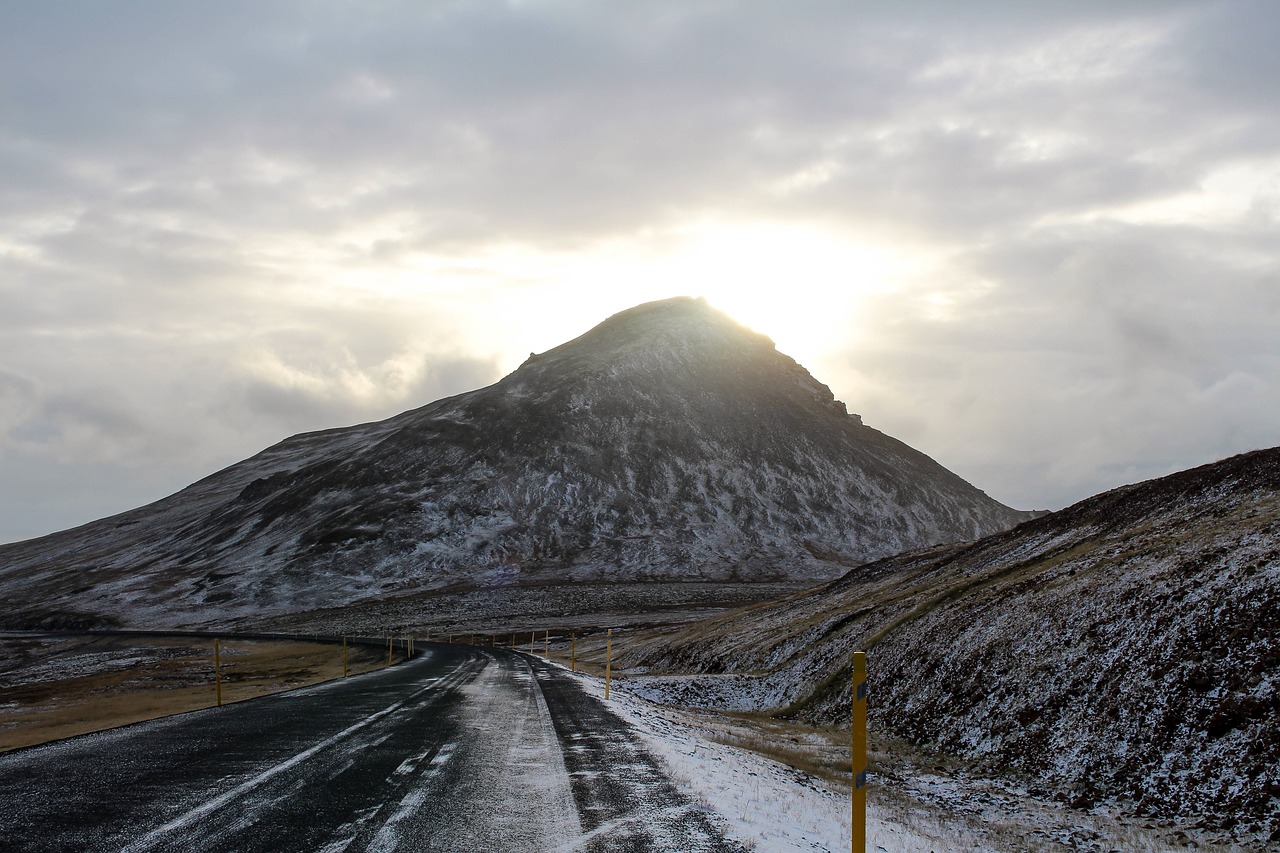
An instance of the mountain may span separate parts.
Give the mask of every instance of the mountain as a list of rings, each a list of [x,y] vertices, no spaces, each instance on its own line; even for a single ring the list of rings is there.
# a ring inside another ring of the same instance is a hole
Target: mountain
[[[718,674],[709,678],[648,678],[647,691],[683,703],[769,709],[812,721],[848,724],[849,652],[867,648],[872,689],[872,729],[968,759],[977,766],[1015,775],[1077,807],[1110,807],[1204,824],[1270,845],[1280,839],[1280,456],[1280,448],[1251,453],[1097,496],[977,542],[916,551],[855,569],[837,581],[791,598],[652,637],[644,647],[628,642],[630,667]],[[731,673],[764,672],[762,676],[725,676]]]
[[[646,304],[615,315],[575,340],[530,359],[493,386],[442,400],[382,422],[296,436],[149,506],[48,537],[0,547],[0,591],[9,602],[8,621],[17,625],[110,623],[147,626],[269,621],[325,609],[325,625],[350,622],[354,604],[363,602],[366,626],[519,623],[530,616],[564,620],[576,614],[734,605],[836,576],[852,565],[925,544],[974,539],[1025,519],[905,444],[864,425],[818,381],[764,336],[739,325],[701,300],[681,298]]]

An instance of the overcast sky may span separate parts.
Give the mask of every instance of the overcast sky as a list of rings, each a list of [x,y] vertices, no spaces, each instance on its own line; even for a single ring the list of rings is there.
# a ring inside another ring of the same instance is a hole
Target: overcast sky
[[[921,449],[1002,501],[1021,508],[1059,508],[1098,491],[1280,442],[1280,4],[1270,0],[1008,2],[424,2],[14,2],[0,4],[0,542],[40,535],[149,502],[297,432],[374,420],[488,383],[617,311],[651,299],[698,294],[774,339],[872,425]]]

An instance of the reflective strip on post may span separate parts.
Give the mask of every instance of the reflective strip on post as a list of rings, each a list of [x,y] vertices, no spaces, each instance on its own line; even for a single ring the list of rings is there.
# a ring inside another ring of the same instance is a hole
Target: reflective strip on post
[[[868,694],[866,652],[854,652],[852,670],[851,765],[852,773],[852,829],[851,850],[855,853],[865,853],[866,845],[867,731],[867,698]]]
[[[607,647],[605,677],[605,686],[604,697],[607,702],[610,698],[611,664],[612,632],[609,628],[607,636]]]

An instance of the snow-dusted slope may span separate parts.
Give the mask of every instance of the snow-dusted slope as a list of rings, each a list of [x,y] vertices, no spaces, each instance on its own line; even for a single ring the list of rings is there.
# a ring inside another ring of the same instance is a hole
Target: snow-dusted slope
[[[869,648],[874,726],[916,742],[970,757],[989,769],[1014,771],[1079,808],[1112,802],[1141,814],[1168,815],[1280,844],[1280,453],[1277,447],[1106,493],[979,542],[902,555],[854,570],[839,581],[797,597],[683,629],[629,653],[632,666],[715,673],[702,678],[651,678],[646,692],[678,701],[743,708],[790,705],[790,712],[812,720],[848,722],[848,655],[856,648]],[[764,670],[765,676],[726,675]]]
[[[55,613],[83,613],[134,624],[167,624],[295,612],[436,590],[572,582],[799,582],[833,577],[849,565],[929,543],[968,540],[1006,527],[1026,517],[994,501],[922,454],[867,426],[767,338],[742,327],[699,300],[681,298],[643,305],[614,316],[574,341],[537,356],[495,385],[428,405],[384,422],[295,437],[151,506],[52,536],[0,548],[0,590],[12,604],[10,621],[32,621]]]

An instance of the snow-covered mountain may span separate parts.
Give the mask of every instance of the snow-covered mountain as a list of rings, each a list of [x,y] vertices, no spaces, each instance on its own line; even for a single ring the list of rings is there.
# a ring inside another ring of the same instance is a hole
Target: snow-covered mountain
[[[654,637],[643,648],[628,640],[631,666],[716,674],[701,679],[651,677],[646,690],[676,701],[741,708],[780,708],[811,721],[848,723],[849,653],[868,649],[874,729],[971,759],[976,767],[1014,774],[1078,807],[1116,806],[1129,811],[1193,821],[1267,845],[1280,843],[1280,448],[1252,453],[1097,496],[978,542],[903,554],[852,571],[838,581],[794,597]],[[763,676],[724,675],[765,671]]]
[[[296,436],[149,506],[48,537],[0,547],[0,584],[10,625],[58,621],[169,625],[245,620],[378,601],[469,590],[521,589],[568,584],[663,583],[676,604],[681,584],[798,584],[836,577],[850,565],[928,544],[975,539],[1029,517],[998,503],[917,451],[865,425],[799,364],[775,350],[773,343],[698,300],[677,297],[619,313],[573,341],[536,356],[493,386],[436,402],[382,422]],[[401,623],[430,622],[410,614]]]

